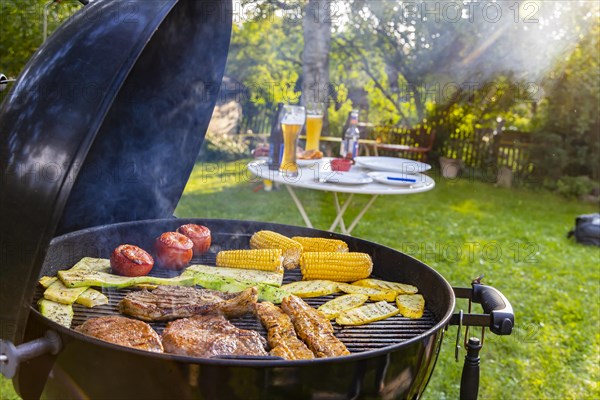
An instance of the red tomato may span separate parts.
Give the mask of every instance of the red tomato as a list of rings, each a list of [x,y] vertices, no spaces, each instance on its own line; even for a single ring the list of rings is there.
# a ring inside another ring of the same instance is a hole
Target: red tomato
[[[207,227],[195,224],[187,224],[180,226],[177,230],[177,232],[182,234],[189,238],[193,243],[193,251],[194,255],[199,255],[207,252],[210,247],[211,243],[211,232]]]
[[[158,265],[165,268],[175,270],[179,270],[185,267],[191,260],[193,253],[193,242],[186,236],[176,232],[165,232],[155,240],[155,250]]]
[[[117,247],[113,252],[110,258],[110,264],[113,271],[120,275],[132,277],[147,275],[153,267],[154,261],[151,255],[144,250],[136,246],[125,244]]]

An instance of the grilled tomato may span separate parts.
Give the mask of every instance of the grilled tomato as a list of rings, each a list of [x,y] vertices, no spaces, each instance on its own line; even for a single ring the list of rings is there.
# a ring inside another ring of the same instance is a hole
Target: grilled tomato
[[[110,265],[113,271],[120,275],[131,277],[147,275],[152,269],[154,264],[154,260],[150,254],[139,247],[133,245],[125,244],[117,247],[110,256]]]
[[[211,243],[211,234],[210,230],[206,227],[201,225],[193,224],[187,224],[180,226],[177,230],[177,232],[184,235],[190,239],[193,243],[193,255],[199,255],[207,252],[210,247]]]
[[[183,269],[190,261],[193,255],[193,243],[189,238],[182,234],[175,232],[165,232],[158,237],[155,242],[155,249],[157,264],[161,267],[168,269],[177,270]]]

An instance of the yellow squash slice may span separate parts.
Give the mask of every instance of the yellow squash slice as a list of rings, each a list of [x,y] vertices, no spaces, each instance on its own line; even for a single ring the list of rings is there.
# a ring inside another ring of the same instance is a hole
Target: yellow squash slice
[[[362,305],[368,300],[368,296],[364,294],[346,294],[331,300],[325,303],[318,307],[318,311],[320,311],[325,317],[329,319],[333,319],[337,317],[341,312],[354,308],[358,307]]]
[[[394,302],[397,294],[394,290],[381,290],[368,287],[364,287],[345,283],[338,283],[337,285],[340,290],[346,293],[351,294],[363,294],[368,296],[371,301],[380,301],[384,300],[390,302]]]
[[[385,319],[398,314],[399,310],[392,305],[384,301],[379,301],[381,302],[367,304],[360,307],[351,309],[343,312],[336,318],[336,323],[339,325],[362,325]]]
[[[338,292],[338,283],[336,282],[325,280],[313,280],[309,281],[300,281],[294,282],[281,286],[281,289],[302,298],[306,298],[324,296]]]
[[[353,285],[373,288],[381,290],[393,290],[397,292],[397,294],[413,294],[418,292],[417,287],[407,284],[387,281],[376,279],[371,278],[367,278],[354,282]]]
[[[425,300],[421,294],[408,294],[404,295],[398,295],[396,299],[396,304],[402,315],[408,318],[415,319],[421,318],[423,316],[425,305]]]

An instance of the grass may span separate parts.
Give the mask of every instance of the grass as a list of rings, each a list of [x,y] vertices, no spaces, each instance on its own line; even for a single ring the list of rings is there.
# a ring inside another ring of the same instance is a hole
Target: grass
[[[356,236],[392,247],[419,258],[437,270],[454,286],[468,286],[472,278],[485,273],[484,282],[500,289],[512,303],[517,318],[513,336],[499,337],[488,333],[482,353],[480,399],[600,399],[600,249],[579,245],[564,238],[577,215],[597,211],[597,206],[564,199],[545,191],[497,188],[490,184],[472,180],[447,180],[437,177],[434,191],[408,196],[381,196],[352,233]],[[270,221],[303,226],[302,219],[285,189],[268,192],[259,189],[260,183],[246,173],[244,163],[197,164],[176,212],[179,217],[219,218]],[[449,327],[437,365],[425,394],[425,399],[458,399],[463,352],[458,363],[454,361],[454,341],[457,327]],[[297,190],[316,228],[327,229],[334,217],[332,195],[324,192]],[[0,399],[16,398],[5,379],[0,380]],[[349,210],[351,219],[367,198],[355,197],[357,204]]]

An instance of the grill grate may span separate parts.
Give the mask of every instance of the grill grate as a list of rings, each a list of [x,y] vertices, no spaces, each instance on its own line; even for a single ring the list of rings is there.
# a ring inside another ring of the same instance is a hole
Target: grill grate
[[[332,321],[335,335],[345,344],[350,352],[357,353],[378,349],[397,344],[420,335],[434,327],[438,321],[430,310],[426,309],[423,317],[417,320],[409,319],[398,315],[387,319],[360,326],[351,326],[341,327]],[[109,303],[105,305],[89,308],[74,303],[74,316],[72,327],[78,326],[90,318],[113,315],[118,314],[117,304],[125,295],[136,289],[122,289],[118,290],[105,288],[101,290],[109,299]],[[266,339],[268,334],[256,316],[248,315],[243,317],[230,320],[237,328],[255,330]],[[338,296],[337,294],[315,298],[303,299],[311,306],[316,307]],[[299,270],[286,270],[284,278],[284,284],[302,279]],[[211,253],[191,261],[197,263],[215,265],[215,254]],[[164,277],[173,276],[174,272],[155,268],[151,275]],[[161,335],[167,322],[153,322],[149,324]],[[36,303],[43,295],[43,288],[38,286],[35,298]]]

